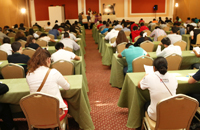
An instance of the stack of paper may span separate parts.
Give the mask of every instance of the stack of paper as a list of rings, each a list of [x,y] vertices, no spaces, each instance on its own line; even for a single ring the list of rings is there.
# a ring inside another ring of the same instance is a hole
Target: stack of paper
[[[154,71],[153,66],[144,65],[144,67],[146,74],[154,73]]]

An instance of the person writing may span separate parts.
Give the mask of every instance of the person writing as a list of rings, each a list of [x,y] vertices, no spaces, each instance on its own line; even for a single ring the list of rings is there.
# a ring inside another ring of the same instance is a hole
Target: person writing
[[[176,95],[176,90],[178,86],[178,83],[175,76],[174,75],[167,72],[167,68],[168,64],[166,59],[162,57],[159,57],[155,59],[153,63],[154,73],[146,74],[142,80],[138,82],[138,88],[142,89],[143,90],[148,89],[150,94],[150,104],[148,107],[147,112],[150,118],[155,121],[157,120],[156,117],[156,109],[157,103],[161,101],[163,99]]]
[[[37,92],[37,91],[43,80],[48,71],[49,71],[49,74],[40,92],[42,92],[54,96],[59,99],[59,111],[60,120],[62,120],[67,113],[68,111],[68,106],[66,100],[63,100],[60,92],[59,87],[60,85],[63,89],[68,90],[70,89],[70,85],[67,80],[67,78],[63,77],[61,73],[55,69],[49,69],[49,68],[51,64],[51,55],[47,50],[40,48],[38,48],[28,63],[28,72],[26,78],[26,80],[29,86],[30,92],[31,93]]]

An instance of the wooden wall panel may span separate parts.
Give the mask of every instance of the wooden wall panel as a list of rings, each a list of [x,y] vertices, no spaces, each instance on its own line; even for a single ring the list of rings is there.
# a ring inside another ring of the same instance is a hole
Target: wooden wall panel
[[[10,27],[14,25],[15,24],[25,23],[26,27],[27,25],[27,15],[25,15],[21,14],[21,8],[26,8],[26,4],[25,0],[0,0],[0,10],[1,14],[0,27],[4,27],[6,25],[10,26]]]

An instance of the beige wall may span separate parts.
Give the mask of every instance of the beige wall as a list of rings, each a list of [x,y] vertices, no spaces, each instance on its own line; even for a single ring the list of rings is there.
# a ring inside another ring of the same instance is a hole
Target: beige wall
[[[177,15],[178,16],[183,20],[181,21],[186,21],[187,19],[187,17],[195,18],[196,16],[199,20],[200,19],[200,15],[199,10],[200,0],[174,0],[176,1],[174,2],[179,4],[179,7],[178,8],[174,7],[174,19]]]
[[[17,24],[24,23],[24,19],[25,21],[25,25],[27,25],[27,20],[26,15],[22,15],[20,11],[21,9],[22,8],[26,8],[26,4],[25,0],[0,0],[0,10],[1,14],[0,27],[2,27],[6,25],[10,26],[10,27],[14,25],[15,24]]]
[[[124,0],[100,0],[101,6],[101,13],[103,13],[103,4],[108,5],[113,5],[113,3],[117,4],[115,6],[116,17],[124,17]]]

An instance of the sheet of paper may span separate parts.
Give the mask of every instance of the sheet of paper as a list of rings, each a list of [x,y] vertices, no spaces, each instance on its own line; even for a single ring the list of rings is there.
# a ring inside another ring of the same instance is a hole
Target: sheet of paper
[[[81,40],[81,38],[76,38],[76,40]]]
[[[176,77],[177,80],[184,81],[188,81],[189,77]]]
[[[181,74],[177,73],[170,73],[176,77],[179,76],[181,76]]]
[[[60,40],[57,39],[54,39],[56,42]]]
[[[4,62],[0,62],[0,66],[2,63]]]
[[[194,53],[192,50],[191,53]]]
[[[193,50],[195,50],[199,55],[200,53],[200,48],[198,47],[194,47]]]
[[[144,65],[144,67],[146,74],[154,73],[154,71],[153,66],[150,66]]]
[[[189,73],[190,76],[192,76],[196,73]]]

